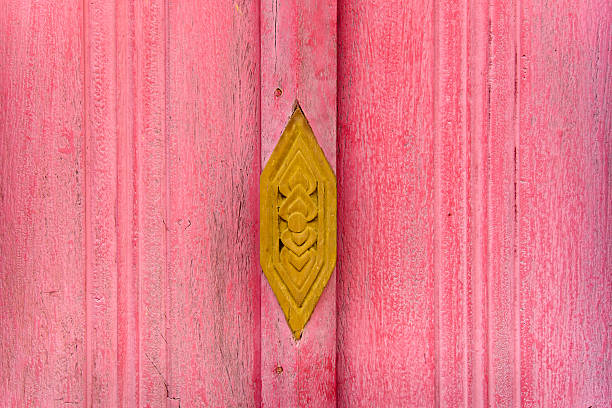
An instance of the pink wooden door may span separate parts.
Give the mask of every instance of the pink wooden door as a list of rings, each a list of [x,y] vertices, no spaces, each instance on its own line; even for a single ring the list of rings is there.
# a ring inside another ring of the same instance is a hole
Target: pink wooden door
[[[201,407],[608,407],[612,405],[612,297],[610,176],[612,7],[607,0],[529,0],[497,1],[315,0],[115,0],[61,1],[5,0],[0,11],[0,407]],[[338,264],[299,342],[295,341],[259,264],[259,177],[298,99],[338,180]]]

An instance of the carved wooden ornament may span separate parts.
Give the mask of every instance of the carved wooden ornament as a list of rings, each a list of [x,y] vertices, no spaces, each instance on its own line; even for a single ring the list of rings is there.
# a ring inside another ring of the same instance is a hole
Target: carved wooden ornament
[[[336,211],[336,178],[299,105],[297,105],[281,137],[261,175],[260,198],[260,260],[263,271],[284,313],[294,338],[298,340],[332,274],[336,261],[336,234],[337,228]]]

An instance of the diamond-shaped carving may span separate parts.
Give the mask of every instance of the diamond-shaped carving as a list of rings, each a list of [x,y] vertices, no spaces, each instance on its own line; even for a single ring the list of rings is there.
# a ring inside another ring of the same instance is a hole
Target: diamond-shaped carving
[[[260,262],[265,275],[284,313],[295,339],[300,339],[304,328],[332,274],[336,261],[336,178],[299,105],[295,109],[281,137],[261,175],[260,206]]]

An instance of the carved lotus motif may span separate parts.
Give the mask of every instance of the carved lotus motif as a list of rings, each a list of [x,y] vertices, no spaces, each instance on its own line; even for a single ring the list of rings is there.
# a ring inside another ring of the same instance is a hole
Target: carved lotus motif
[[[336,260],[336,178],[301,109],[297,106],[284,131],[261,176],[260,247],[261,266],[277,298],[295,338],[299,339],[334,269]]]

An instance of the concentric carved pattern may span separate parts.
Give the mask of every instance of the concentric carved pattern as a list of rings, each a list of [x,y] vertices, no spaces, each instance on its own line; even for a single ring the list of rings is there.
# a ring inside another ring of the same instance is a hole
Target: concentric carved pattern
[[[335,267],[336,255],[336,178],[302,111],[298,105],[289,121],[261,176],[260,246],[261,266],[277,298],[295,338],[299,339]]]

